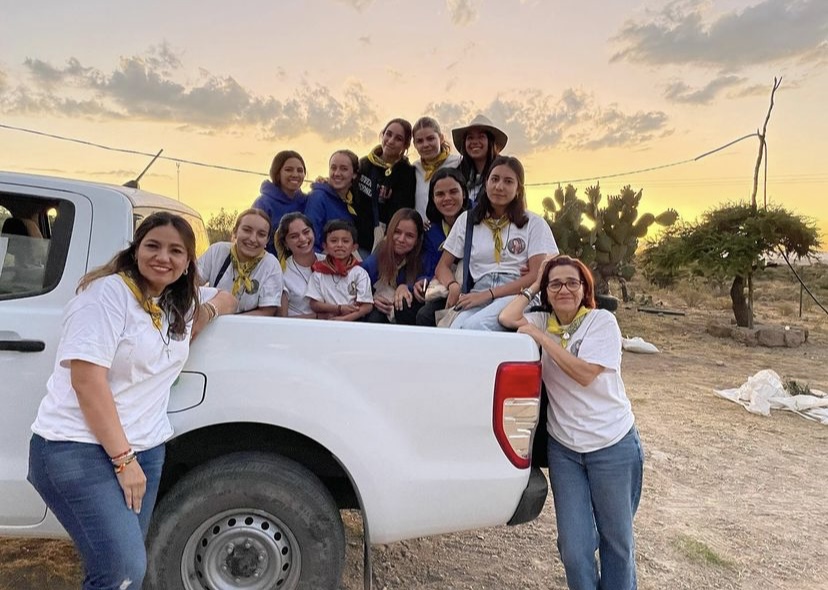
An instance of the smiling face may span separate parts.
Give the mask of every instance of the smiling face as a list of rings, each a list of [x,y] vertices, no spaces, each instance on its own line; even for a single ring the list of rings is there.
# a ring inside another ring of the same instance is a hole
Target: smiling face
[[[329,231],[325,239],[325,252],[335,258],[341,260],[347,260],[355,250],[357,246],[350,231],[349,230],[337,230]]]
[[[492,207],[499,215],[503,213],[508,205],[518,196],[519,184],[516,172],[507,165],[502,164],[493,168],[488,177],[486,185],[486,192]]]
[[[409,219],[403,219],[397,225],[393,232],[392,239],[394,255],[399,257],[403,257],[412,251],[416,246],[418,238],[418,234],[417,227],[414,221]]]
[[[461,186],[454,178],[446,177],[436,181],[434,185],[433,197],[435,206],[444,219],[454,219],[460,213],[463,203],[463,191]]]
[[[485,131],[479,128],[472,127],[465,135],[465,151],[472,160],[485,162],[489,148],[489,138]]]
[[[189,259],[184,241],[181,235],[173,225],[162,225],[149,230],[137,247],[135,253],[138,270],[147,283],[150,295],[157,296],[161,294],[165,288],[179,279],[189,264]]]
[[[280,187],[286,194],[291,195],[295,194],[300,189],[305,177],[305,168],[301,161],[297,158],[290,158],[286,160],[279,173]]]
[[[296,219],[289,224],[288,230],[285,236],[285,243],[287,247],[294,256],[307,254],[313,251],[315,238],[313,228],[308,225],[301,219]]]
[[[430,127],[424,127],[415,131],[413,137],[413,144],[419,155],[422,160],[427,162],[435,159],[441,153],[441,146],[443,139],[437,131]]]
[[[400,123],[392,122],[385,129],[381,137],[382,158],[386,162],[395,162],[401,158],[405,150],[408,147],[404,128]]]
[[[350,188],[356,175],[352,162],[349,157],[341,153],[335,153],[331,158],[329,164],[329,183],[332,188],[337,191],[342,191]]]
[[[577,267],[567,264],[560,264],[552,268],[548,273],[549,283],[547,287],[547,294],[549,302],[561,322],[568,323],[572,320],[580,307],[584,297],[583,279]],[[571,291],[570,287],[575,287]]]
[[[263,218],[254,214],[248,214],[241,218],[237,228],[232,235],[232,240],[235,245],[240,261],[245,262],[255,258],[263,253],[268,240],[270,229],[270,224]]]

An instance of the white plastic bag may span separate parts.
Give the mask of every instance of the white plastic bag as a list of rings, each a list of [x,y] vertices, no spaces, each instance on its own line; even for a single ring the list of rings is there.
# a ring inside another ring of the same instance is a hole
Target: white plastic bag
[[[640,337],[635,337],[631,338],[622,338],[622,349],[631,352],[649,354],[660,353],[659,349],[654,345],[644,340]]]

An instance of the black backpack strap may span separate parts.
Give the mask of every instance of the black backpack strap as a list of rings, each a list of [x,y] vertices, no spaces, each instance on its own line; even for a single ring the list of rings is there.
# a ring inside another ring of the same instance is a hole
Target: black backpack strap
[[[212,287],[217,288],[218,284],[226,272],[231,262],[231,254],[228,254],[221,267],[220,268],[215,280]]]
[[[468,293],[472,287],[472,278],[470,272],[470,260],[474,225],[472,215],[472,210],[467,210],[466,226],[463,259],[464,263],[463,276],[463,283],[461,286],[461,293]]]

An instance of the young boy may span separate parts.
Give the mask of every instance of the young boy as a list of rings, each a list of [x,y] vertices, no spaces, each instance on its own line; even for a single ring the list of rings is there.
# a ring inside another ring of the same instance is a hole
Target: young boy
[[[355,321],[372,312],[373,304],[371,281],[367,271],[360,267],[354,253],[357,248],[357,230],[350,222],[343,220],[332,220],[324,226],[324,249],[326,256],[324,260],[317,261],[312,267],[313,272],[310,278],[305,296],[309,299],[311,309],[318,314],[328,315],[330,319],[342,321]]]

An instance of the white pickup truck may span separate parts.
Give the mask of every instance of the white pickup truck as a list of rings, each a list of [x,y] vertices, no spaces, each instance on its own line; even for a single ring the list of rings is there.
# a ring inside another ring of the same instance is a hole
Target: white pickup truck
[[[531,442],[539,410],[540,369],[538,348],[523,335],[227,315],[214,322],[193,345],[189,361],[172,390],[169,411],[176,435],[167,444],[167,457],[149,539],[147,589],[337,589],[344,559],[344,534],[339,508],[358,508],[362,513],[366,542],[366,586],[370,586],[370,544],[534,520],[547,497],[545,476],[531,463]],[[204,225],[196,212],[176,201],[131,188],[44,177],[0,172],[0,488],[0,536],[59,536],[65,534],[26,479],[29,432],[53,365],[63,307],[74,294],[79,278],[127,245],[139,220],[155,210],[172,210],[189,219],[204,250],[207,246]]]

